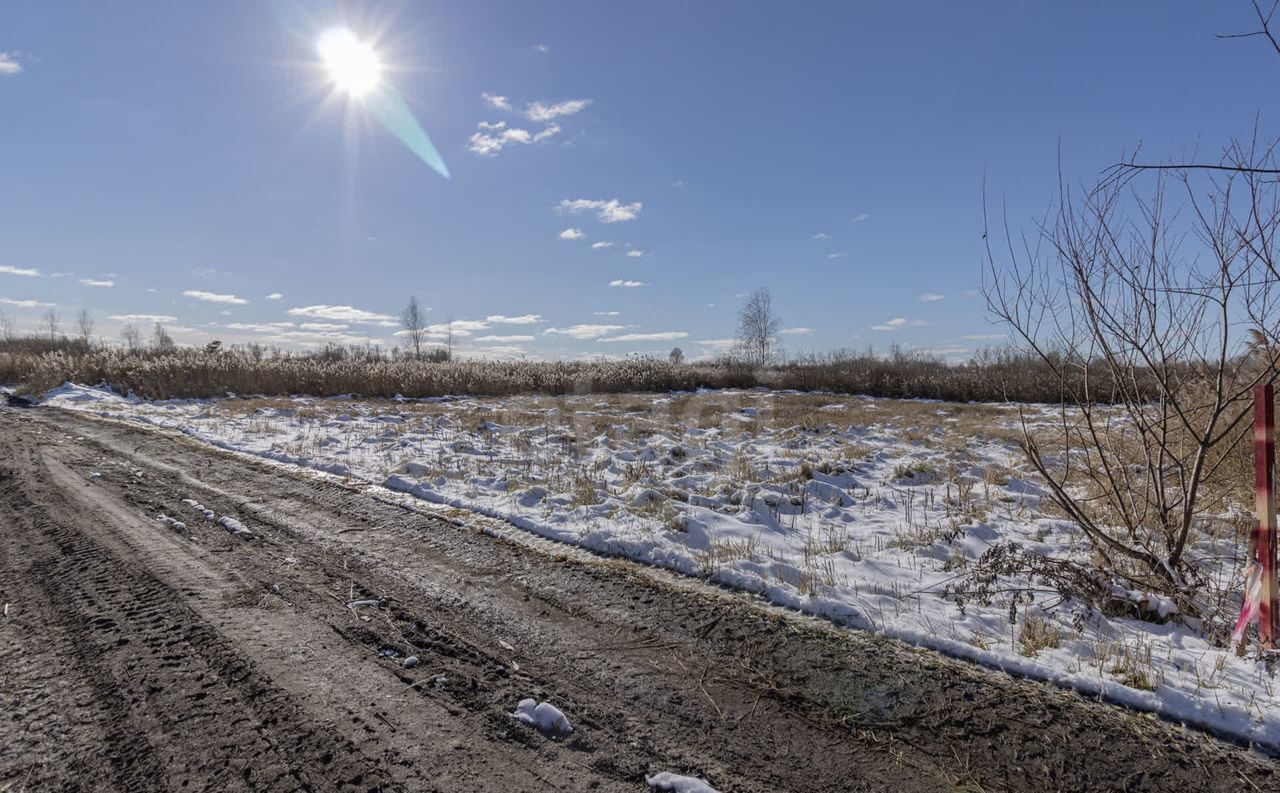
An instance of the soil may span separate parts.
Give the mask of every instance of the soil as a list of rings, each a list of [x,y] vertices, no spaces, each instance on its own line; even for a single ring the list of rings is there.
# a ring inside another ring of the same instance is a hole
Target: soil
[[[46,409],[0,408],[0,759],[0,790],[646,791],[645,776],[667,770],[706,778],[720,791],[835,791],[1280,790],[1280,773],[1272,760],[1197,732],[1068,692],[773,608],[745,595],[459,519],[447,520],[372,488],[244,458],[167,433]],[[563,710],[575,729],[565,738],[547,737],[509,715],[526,696],[548,701]],[[232,534],[183,499],[239,520],[252,536]],[[159,520],[161,513],[185,524],[184,530]]]

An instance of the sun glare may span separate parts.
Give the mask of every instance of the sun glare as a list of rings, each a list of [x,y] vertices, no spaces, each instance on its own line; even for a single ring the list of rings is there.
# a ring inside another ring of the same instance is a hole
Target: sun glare
[[[378,87],[381,81],[383,66],[377,54],[369,44],[361,41],[347,28],[334,28],[324,33],[317,42],[317,51],[331,79],[338,88],[355,98],[363,97]]]

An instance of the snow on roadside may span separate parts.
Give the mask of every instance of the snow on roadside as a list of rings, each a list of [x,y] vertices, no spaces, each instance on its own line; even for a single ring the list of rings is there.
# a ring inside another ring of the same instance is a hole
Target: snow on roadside
[[[553,705],[547,702],[540,702],[531,698],[527,698],[520,701],[511,716],[520,722],[533,726],[545,734],[554,737],[563,737],[573,732],[573,727],[563,712]]]
[[[717,793],[719,792],[704,780],[694,777],[678,775],[670,772],[661,772],[650,776],[646,776],[646,784],[651,788],[658,791],[668,791],[672,793]]]
[[[1028,552],[1080,557],[1084,548],[1072,524],[1040,511],[1041,489],[1021,469],[1011,444],[981,432],[947,433],[963,406],[915,402],[913,418],[902,420],[902,402],[823,396],[802,423],[765,422],[761,415],[789,416],[785,405],[799,396],[760,391],[635,397],[632,402],[595,396],[378,402],[315,399],[143,401],[69,383],[45,395],[48,405],[166,427],[220,447],[378,484],[428,501],[488,515],[544,537],[626,557],[757,593],[775,603],[1120,702],[1280,749],[1280,696],[1265,669],[1177,625],[1083,614],[1070,603],[1051,615],[1032,610],[1045,623],[1039,637],[1025,635],[1025,611],[1012,624],[1007,603],[956,605],[942,590],[994,544],[1011,540]],[[1213,574],[1227,582],[1235,573],[1228,552]],[[1204,557],[1222,557],[1227,550],[1205,540]]]

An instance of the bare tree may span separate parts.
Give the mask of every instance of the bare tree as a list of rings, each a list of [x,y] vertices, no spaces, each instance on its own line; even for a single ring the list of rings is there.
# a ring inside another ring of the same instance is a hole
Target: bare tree
[[[77,327],[81,338],[87,345],[90,341],[95,325],[95,322],[90,312],[86,309],[81,309],[77,316]]]
[[[12,341],[15,334],[15,326],[14,319],[6,312],[0,311],[0,336],[6,341]]]
[[[50,340],[55,340],[59,337],[61,317],[54,309],[50,308],[42,317],[43,324],[47,328]]]
[[[125,342],[127,349],[131,352],[137,351],[141,345],[141,334],[136,326],[132,324],[127,324],[123,327],[121,335]]]
[[[174,350],[176,345],[172,338],[158,321],[156,322],[153,331],[153,345],[156,350],[165,352]]]
[[[989,308],[1057,377],[1063,404],[1053,420],[1023,417],[1022,447],[1029,461],[1046,482],[1051,500],[1082,529],[1103,569],[1130,585],[1172,594],[1191,612],[1197,564],[1187,557],[1193,535],[1213,513],[1221,513],[1235,477],[1227,476],[1237,448],[1246,441],[1253,386],[1276,380],[1280,351],[1280,317],[1275,310],[1277,234],[1280,230],[1280,191],[1262,168],[1153,172],[1151,188],[1139,195],[1136,180],[1108,177],[1081,196],[1063,187],[1055,209],[1033,238],[1014,240],[1006,220],[1001,265],[987,236],[988,279],[984,287]],[[1270,148],[1260,156],[1231,148],[1224,163],[1253,162],[1274,166]],[[1166,206],[1167,192],[1176,185],[1186,209],[1180,212]]]
[[[677,346],[670,351],[668,358],[669,362],[674,365],[681,365],[684,361],[684,353],[682,349]]]
[[[415,359],[421,359],[423,343],[427,335],[427,324],[415,296],[411,296],[409,303],[402,312],[401,324]]]
[[[739,355],[749,364],[756,367],[769,365],[777,359],[777,336],[781,321],[774,312],[770,292],[764,288],[759,288],[751,292],[739,314],[739,322],[736,342]]]
[[[453,325],[454,321],[451,316],[445,323],[445,361],[453,361],[454,336]]]

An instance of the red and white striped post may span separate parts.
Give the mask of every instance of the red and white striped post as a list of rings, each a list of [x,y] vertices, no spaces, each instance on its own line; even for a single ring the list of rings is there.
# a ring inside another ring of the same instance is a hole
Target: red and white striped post
[[[1277,545],[1276,541],[1275,454],[1274,387],[1270,384],[1256,386],[1254,394],[1255,404],[1255,473],[1257,521],[1252,543],[1253,558],[1258,567],[1260,581],[1258,607],[1258,621],[1261,650],[1275,650],[1280,617],[1275,606],[1277,590],[1276,559]]]

